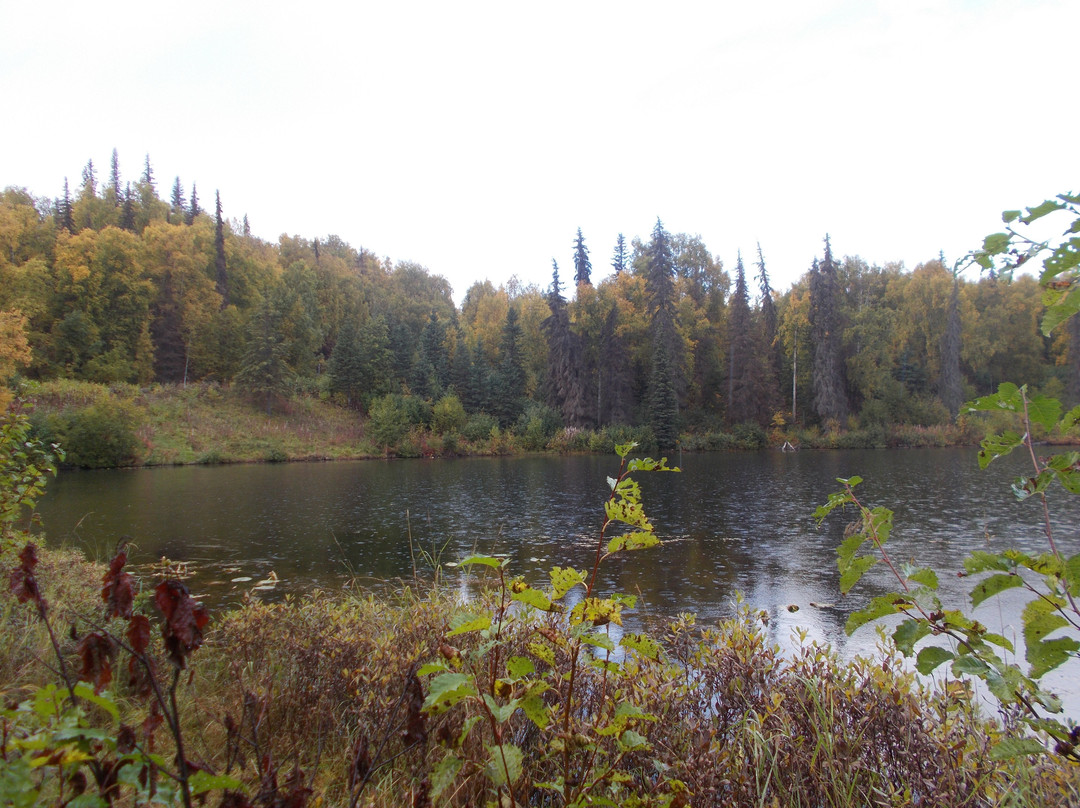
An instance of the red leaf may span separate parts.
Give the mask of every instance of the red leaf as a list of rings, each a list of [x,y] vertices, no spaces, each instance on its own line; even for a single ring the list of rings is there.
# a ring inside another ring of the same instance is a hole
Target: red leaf
[[[103,579],[102,598],[107,605],[107,617],[131,617],[134,597],[133,582],[132,576],[123,570],[127,560],[127,553],[121,549],[113,559]]]
[[[19,603],[24,603],[31,599],[38,605],[40,611],[44,611],[44,603],[37,584],[34,569],[38,562],[36,546],[32,543],[27,543],[19,555],[20,565],[12,571],[10,577],[11,587]]]
[[[150,713],[144,721],[141,727],[146,741],[147,747],[152,749],[152,739],[156,731],[165,720],[158,709],[157,702],[152,702]]]
[[[185,657],[202,644],[202,630],[209,621],[209,616],[202,604],[194,600],[186,586],[178,580],[170,579],[160,583],[155,589],[155,603],[165,618],[162,630],[169,657],[178,668],[185,668]]]
[[[82,663],[80,676],[83,680],[93,684],[95,693],[100,692],[112,679],[111,663],[112,649],[112,642],[105,635],[98,633],[92,633],[85,636],[79,644],[77,650]]]
[[[148,618],[143,615],[136,615],[131,618],[128,629],[126,633],[126,637],[133,651],[137,654],[144,654],[149,645],[150,631],[150,623]]]

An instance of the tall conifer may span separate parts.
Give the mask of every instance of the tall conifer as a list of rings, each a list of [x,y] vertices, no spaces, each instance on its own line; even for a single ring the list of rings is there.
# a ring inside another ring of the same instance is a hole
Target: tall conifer
[[[577,230],[574,253],[575,277],[575,283],[578,285],[591,283],[591,262],[588,255],[589,251],[585,244],[580,226]]]
[[[219,190],[217,191],[215,198],[215,280],[216,290],[221,297],[221,307],[223,308],[229,304],[229,288],[227,270],[222,209]],[[193,208],[195,204],[194,185],[193,187]]]
[[[846,418],[849,412],[842,356],[840,298],[840,291],[837,267],[832,255],[829,237],[825,236],[825,256],[820,265],[815,259],[810,275],[810,318],[812,348],[813,404],[818,417],[823,421],[833,420],[839,422]]]

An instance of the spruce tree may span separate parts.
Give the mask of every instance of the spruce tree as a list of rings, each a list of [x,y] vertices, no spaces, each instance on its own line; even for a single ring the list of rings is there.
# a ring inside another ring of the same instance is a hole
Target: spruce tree
[[[645,286],[652,336],[652,365],[650,401],[660,401],[664,404],[660,411],[664,419],[668,418],[665,408],[669,389],[675,398],[677,411],[678,393],[682,378],[681,369],[677,358],[679,354],[679,336],[676,330],[675,317],[676,302],[675,285],[675,260],[670,237],[658,218],[652,234],[652,239],[645,249],[647,264]],[[656,375],[662,370],[666,377],[661,378]],[[669,429],[676,430],[673,420]],[[657,385],[663,387],[661,391],[657,391]],[[654,408],[654,422],[657,416]]]
[[[580,226],[577,230],[574,253],[575,277],[575,283],[579,285],[583,284],[587,285],[591,284],[591,262],[588,255],[589,251],[585,244]]]
[[[120,222],[120,228],[134,233],[136,224],[135,219],[134,197],[130,183],[127,183],[126,188],[122,196],[122,210]]]
[[[82,171],[82,191],[81,196],[88,197],[96,196],[97,190],[97,173],[91,158]]]
[[[755,350],[754,330],[743,261],[739,253],[736,265],[736,284],[730,303],[730,311],[728,319],[729,354],[728,373],[728,419],[730,423],[742,423],[761,419],[759,411],[761,366]]]
[[[161,382],[170,383],[179,383],[186,382],[188,366],[188,352],[182,335],[182,312],[176,296],[175,282],[171,270],[166,269],[162,281],[159,296],[152,309],[152,317],[150,330],[154,351],[154,370],[156,379]]]
[[[281,332],[281,315],[268,298],[258,308],[250,321],[245,349],[236,378],[236,383],[240,389],[262,403],[267,413],[271,414],[274,401],[289,394],[295,381],[295,374],[287,361],[289,349]]]
[[[952,418],[956,417],[963,400],[963,390],[960,364],[961,342],[961,322],[959,308],[959,278],[954,274],[946,315],[946,322],[941,344],[941,373],[940,386],[941,400]]]
[[[590,424],[589,409],[582,366],[583,353],[580,338],[571,329],[566,300],[562,296],[557,264],[553,259],[553,279],[550,293],[546,296],[551,314],[540,325],[548,340],[548,372],[546,396],[549,406],[560,413],[564,424],[573,427],[584,427]]]
[[[73,205],[70,193],[68,178],[64,177],[64,184],[63,197],[57,203],[57,220],[58,226],[67,230],[71,233],[75,233],[75,227],[73,217]]]
[[[189,225],[193,224],[194,220],[203,212],[199,204],[196,185],[197,184],[193,183],[190,198],[185,217],[185,223]]]
[[[525,390],[525,374],[521,351],[522,332],[517,311],[512,305],[508,311],[500,342],[500,363],[495,373],[493,389],[495,414],[503,427],[511,426],[517,419],[523,409]]]
[[[765,371],[763,379],[762,405],[770,415],[780,408],[782,401],[780,376],[783,364],[782,349],[778,335],[778,315],[760,243],[757,245],[758,259],[758,281],[761,298],[760,310],[761,314],[760,332],[762,347],[765,357]]]
[[[150,161],[149,154],[145,155],[144,170],[141,178],[141,182],[152,187],[154,184],[154,176]]]
[[[650,424],[660,450],[674,448],[678,441],[678,403],[671,370],[665,351],[654,351],[650,387],[649,408]]]
[[[178,222],[184,222],[186,215],[186,207],[184,199],[183,190],[179,177],[177,176],[174,181],[171,194],[171,214],[176,215]]]
[[[120,173],[117,148],[113,148],[112,153],[110,167],[110,179],[108,187],[106,190],[106,199],[111,196],[111,200],[114,206],[119,207],[122,203],[123,196],[120,186]]]
[[[605,320],[600,337],[600,349],[601,357],[599,365],[598,380],[599,415],[600,425],[631,423],[633,415],[633,381],[629,354],[625,341],[618,333],[618,307],[613,303]]]
[[[849,413],[842,353],[840,299],[840,291],[837,267],[832,255],[829,237],[825,236],[825,256],[820,265],[815,259],[810,275],[810,308],[809,317],[811,329],[813,387],[813,401],[814,409],[821,421],[843,421]]]
[[[617,276],[629,267],[629,261],[624,233],[619,233],[613,253],[611,264]]]
[[[331,392],[342,395],[349,407],[357,406],[360,402],[363,393],[364,373],[364,358],[361,347],[359,330],[356,316],[346,316],[340,326],[337,339],[331,352],[328,367]]]
[[[222,210],[220,192],[216,190],[215,203],[215,289],[221,297],[221,309],[229,305],[229,286],[228,282]],[[193,209],[196,205],[194,187],[193,185],[192,203]]]

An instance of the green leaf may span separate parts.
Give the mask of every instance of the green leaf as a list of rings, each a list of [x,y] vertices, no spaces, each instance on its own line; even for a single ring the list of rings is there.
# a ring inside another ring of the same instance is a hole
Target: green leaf
[[[190,791],[193,797],[212,790],[237,790],[243,788],[243,782],[233,777],[225,775],[212,775],[205,771],[200,770],[193,773],[189,778]]]
[[[661,652],[661,646],[657,642],[646,635],[629,633],[624,635],[620,641],[619,645],[633,651],[643,657],[653,660],[658,660]]]
[[[1000,761],[1017,757],[1046,754],[1048,750],[1038,741],[1031,738],[1025,738],[1009,737],[996,743],[990,753],[991,759]]]
[[[527,650],[534,656],[551,666],[555,665],[555,656],[554,651],[551,646],[534,642],[527,645]]]
[[[417,671],[417,676],[425,676],[433,673],[450,671],[451,669],[446,663],[440,660],[436,660],[420,667]]]
[[[849,636],[856,630],[865,624],[883,617],[903,611],[902,607],[909,603],[908,599],[898,594],[894,593],[875,597],[863,608],[852,613],[849,617],[845,627],[845,633]]]
[[[1053,200],[1047,200],[1033,208],[1027,208],[1028,213],[1019,220],[1025,224],[1029,224],[1045,216],[1057,211],[1065,208],[1065,205],[1060,202]]]
[[[917,656],[916,663],[916,668],[922,675],[928,675],[939,666],[945,662],[955,658],[954,654],[946,649],[936,646],[928,646],[920,651]]]
[[[1007,224],[1012,222],[1016,220],[1021,214],[1021,210],[1007,210],[1002,213],[1002,221]]]
[[[100,694],[95,693],[92,686],[84,682],[77,682],[74,687],[74,695],[78,698],[82,699],[94,704],[107,712],[115,719],[119,720],[119,708],[113,699],[109,696],[107,692]]]
[[[1025,657],[1030,666],[1029,675],[1032,679],[1038,679],[1047,672],[1058,667],[1069,659],[1076,651],[1080,650],[1080,641],[1069,637],[1046,640],[1045,637],[1054,631],[1068,624],[1064,618],[1056,612],[1053,605],[1045,599],[1031,600],[1022,613],[1023,633],[1026,647]]]
[[[449,787],[453,784],[463,765],[463,761],[453,755],[449,755],[437,764],[431,775],[431,797],[437,798]]]
[[[646,738],[633,730],[627,729],[618,738],[618,746],[621,751],[648,750],[650,745]]]
[[[918,583],[932,590],[938,589],[938,578],[936,573],[933,569],[927,568],[921,568],[905,574],[909,581]]]
[[[536,669],[534,663],[526,657],[514,656],[508,659],[506,664],[508,674],[515,679],[520,679],[535,673]]]
[[[1062,406],[1059,400],[1041,395],[1037,395],[1028,400],[1028,417],[1032,422],[1040,425],[1049,430],[1055,426],[1060,418]]]
[[[611,637],[607,634],[602,632],[586,632],[581,634],[580,638],[582,642],[591,646],[598,647],[607,651],[615,651],[615,644]]]
[[[995,459],[1008,455],[1015,449],[1023,445],[1023,435],[1012,431],[1006,431],[997,435],[988,436],[980,444],[982,448],[978,454],[979,468],[984,469]]]
[[[458,566],[482,565],[494,568],[498,568],[504,565],[507,560],[485,555],[479,555],[473,554],[458,562]]]
[[[1066,563],[1066,577],[1070,594],[1076,597],[1080,597],[1080,552],[1070,557]]]
[[[551,599],[545,594],[539,590],[533,588],[519,582],[515,582],[511,587],[511,600],[522,602],[535,608],[542,611],[551,611],[553,605]]]
[[[984,678],[989,673],[990,669],[989,665],[983,660],[976,656],[969,654],[959,656],[955,659],[952,665],[952,671],[956,676],[969,675]]]
[[[607,548],[607,553],[610,554],[623,550],[631,551],[650,548],[659,545],[660,541],[654,533],[638,531],[617,536],[610,541]]]
[[[519,700],[513,699],[503,705],[499,705],[491,695],[484,693],[482,698],[496,724],[504,724],[509,720],[519,707]]]
[[[450,625],[452,629],[446,636],[451,637],[462,634],[471,632],[480,631],[489,628],[491,624],[491,614],[473,615],[466,613],[458,613],[451,618]]]
[[[1023,586],[1023,579],[1018,575],[1010,573],[993,575],[977,583],[970,593],[972,608],[976,607],[984,601],[1006,590]]]
[[[545,729],[551,724],[551,713],[550,709],[539,695],[529,695],[522,699],[519,706],[521,707],[527,718],[541,730]]]
[[[912,656],[914,652],[914,646],[918,641],[932,633],[925,621],[909,618],[901,623],[894,631],[892,637],[897,649],[906,656]]]
[[[1010,570],[1014,567],[1007,560],[996,554],[980,550],[974,550],[964,561],[965,571],[969,574],[975,574],[987,571],[1000,571],[1005,572]]]
[[[1005,252],[1008,248],[1011,236],[1007,233],[995,233],[989,235],[984,238],[982,249],[986,254],[995,255]]]
[[[512,744],[503,744],[488,747],[489,760],[485,767],[485,772],[490,780],[497,786],[511,786],[521,777],[522,769],[523,754],[519,747]]]
[[[555,566],[550,571],[550,576],[552,588],[552,599],[555,600],[561,599],[569,590],[576,586],[585,584],[586,576],[583,572],[570,568],[562,568]]]
[[[841,575],[839,584],[841,592],[845,594],[859,581],[865,572],[876,564],[876,559],[869,556],[863,556],[855,559],[844,569],[841,570]]]
[[[478,695],[471,677],[463,673],[445,673],[431,680],[428,695],[424,703],[423,712],[438,714],[445,711],[462,700]]]

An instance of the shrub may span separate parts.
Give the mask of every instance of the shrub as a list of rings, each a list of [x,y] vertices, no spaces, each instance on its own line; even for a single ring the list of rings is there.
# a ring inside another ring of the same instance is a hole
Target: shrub
[[[70,416],[60,442],[66,453],[68,464],[85,468],[109,468],[135,465],[139,461],[140,443],[133,428],[134,416],[130,407],[113,401],[104,400]]]
[[[486,413],[476,413],[469,416],[465,425],[461,431],[464,438],[471,443],[486,442],[491,436],[492,430],[498,427],[498,422],[496,418]]]
[[[528,451],[541,451],[547,448],[549,442],[562,426],[562,421],[559,415],[551,408],[537,403],[530,403],[517,421],[516,430],[523,448]]]
[[[460,400],[457,396],[451,393],[444,396],[433,406],[431,418],[432,427],[435,432],[442,434],[450,432],[459,432],[465,427],[468,417]]]

